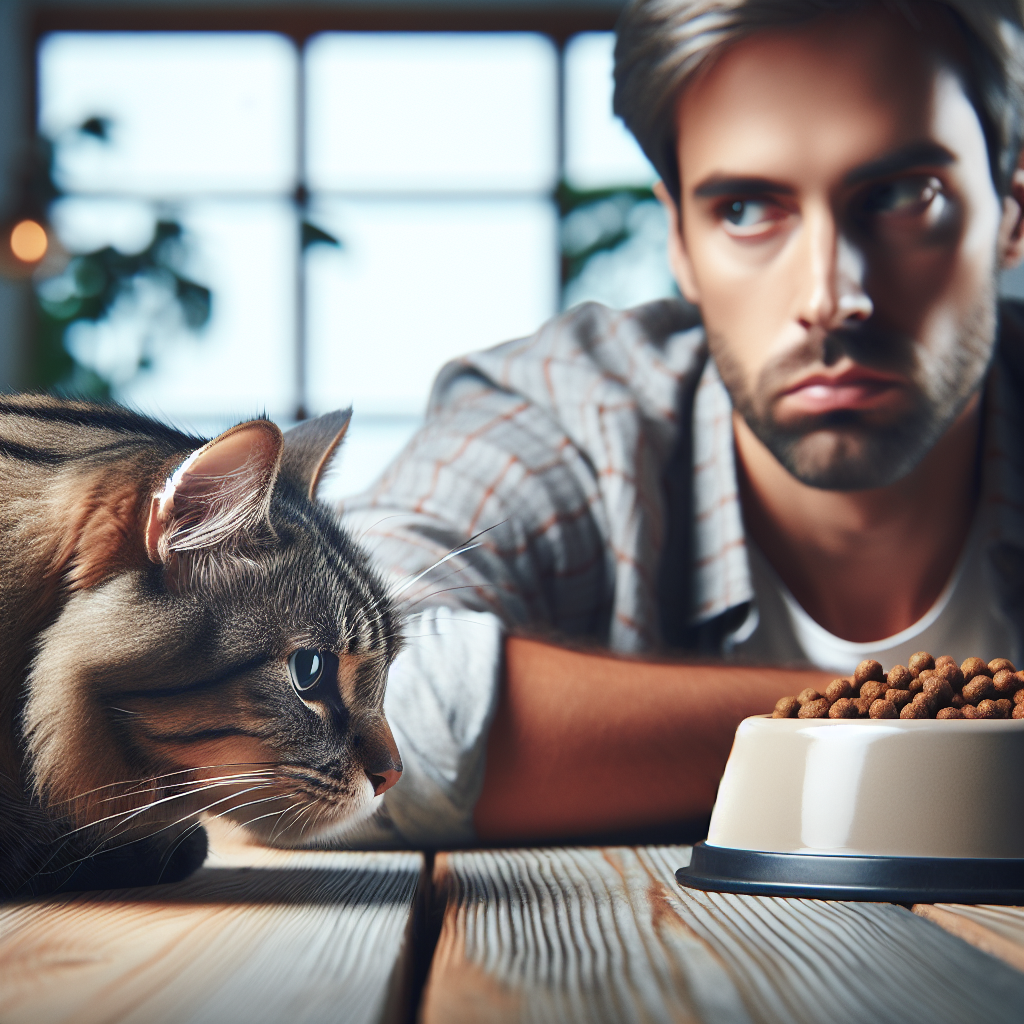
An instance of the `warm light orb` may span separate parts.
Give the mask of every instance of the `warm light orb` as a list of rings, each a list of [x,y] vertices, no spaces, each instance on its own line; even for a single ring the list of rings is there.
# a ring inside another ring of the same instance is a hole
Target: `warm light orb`
[[[48,246],[47,236],[43,227],[35,221],[27,219],[15,225],[11,232],[10,239],[10,247],[15,257],[24,262],[31,263],[38,262],[46,253]]]

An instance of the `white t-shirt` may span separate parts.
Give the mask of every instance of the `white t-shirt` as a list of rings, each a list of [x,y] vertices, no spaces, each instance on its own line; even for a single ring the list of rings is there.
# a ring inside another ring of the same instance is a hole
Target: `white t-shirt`
[[[1021,652],[1017,651],[1013,631],[1006,625],[985,575],[984,552],[979,525],[975,523],[951,576],[931,609],[917,623],[890,637],[861,644],[838,638],[822,627],[800,606],[769,562],[748,535],[746,539],[753,587],[756,595],[755,607],[730,644],[731,655],[749,662],[807,664],[839,674],[851,674],[861,659],[876,659],[887,669],[896,664],[906,664],[910,655],[923,649],[935,655],[951,654],[959,663],[972,655],[988,660],[1002,656],[1019,663]]]

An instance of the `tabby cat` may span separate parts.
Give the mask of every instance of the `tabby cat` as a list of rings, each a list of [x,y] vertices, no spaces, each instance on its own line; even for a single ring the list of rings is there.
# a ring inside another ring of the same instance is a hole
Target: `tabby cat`
[[[348,425],[347,411],[305,422],[284,435],[268,420],[246,421],[207,443],[122,408],[32,396],[4,396],[0,406],[0,895],[168,881],[191,872],[206,855],[201,815],[224,815],[269,844],[306,845],[326,842],[370,811],[401,773],[401,762],[382,710],[386,672],[399,646],[399,621],[387,592],[362,553],[315,497],[320,480]]]

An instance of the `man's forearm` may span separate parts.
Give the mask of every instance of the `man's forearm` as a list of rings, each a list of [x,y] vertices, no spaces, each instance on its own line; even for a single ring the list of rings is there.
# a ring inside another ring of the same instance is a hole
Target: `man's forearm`
[[[481,839],[527,839],[577,835],[701,817],[710,811],[737,725],[746,716],[771,711],[777,698],[809,686],[824,687],[833,674],[772,668],[658,664],[577,652],[522,638],[507,640],[504,684],[489,739],[484,787],[473,818]]]

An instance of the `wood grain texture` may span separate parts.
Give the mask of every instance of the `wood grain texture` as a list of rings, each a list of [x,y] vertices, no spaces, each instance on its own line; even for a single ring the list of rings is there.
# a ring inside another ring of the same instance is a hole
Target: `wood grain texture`
[[[987,953],[997,957],[1024,973],[1024,907],[945,904],[920,904],[913,907],[915,913],[929,920]]]
[[[1020,1023],[1024,997],[1024,976],[899,906],[713,894],[684,889],[675,882],[674,870],[689,861],[688,847],[471,851],[439,855],[434,867],[435,893],[445,900],[439,940],[421,1007],[421,1024],[473,1022],[664,1022],[840,1024],[971,1024]]]
[[[292,852],[251,849],[213,855],[196,875],[175,885],[64,896],[0,906],[0,1019],[5,1024],[123,1024],[318,1024],[322,1022],[374,1022],[401,1019],[403,986],[411,960],[411,936],[414,902],[424,874],[424,860],[419,853]]]

